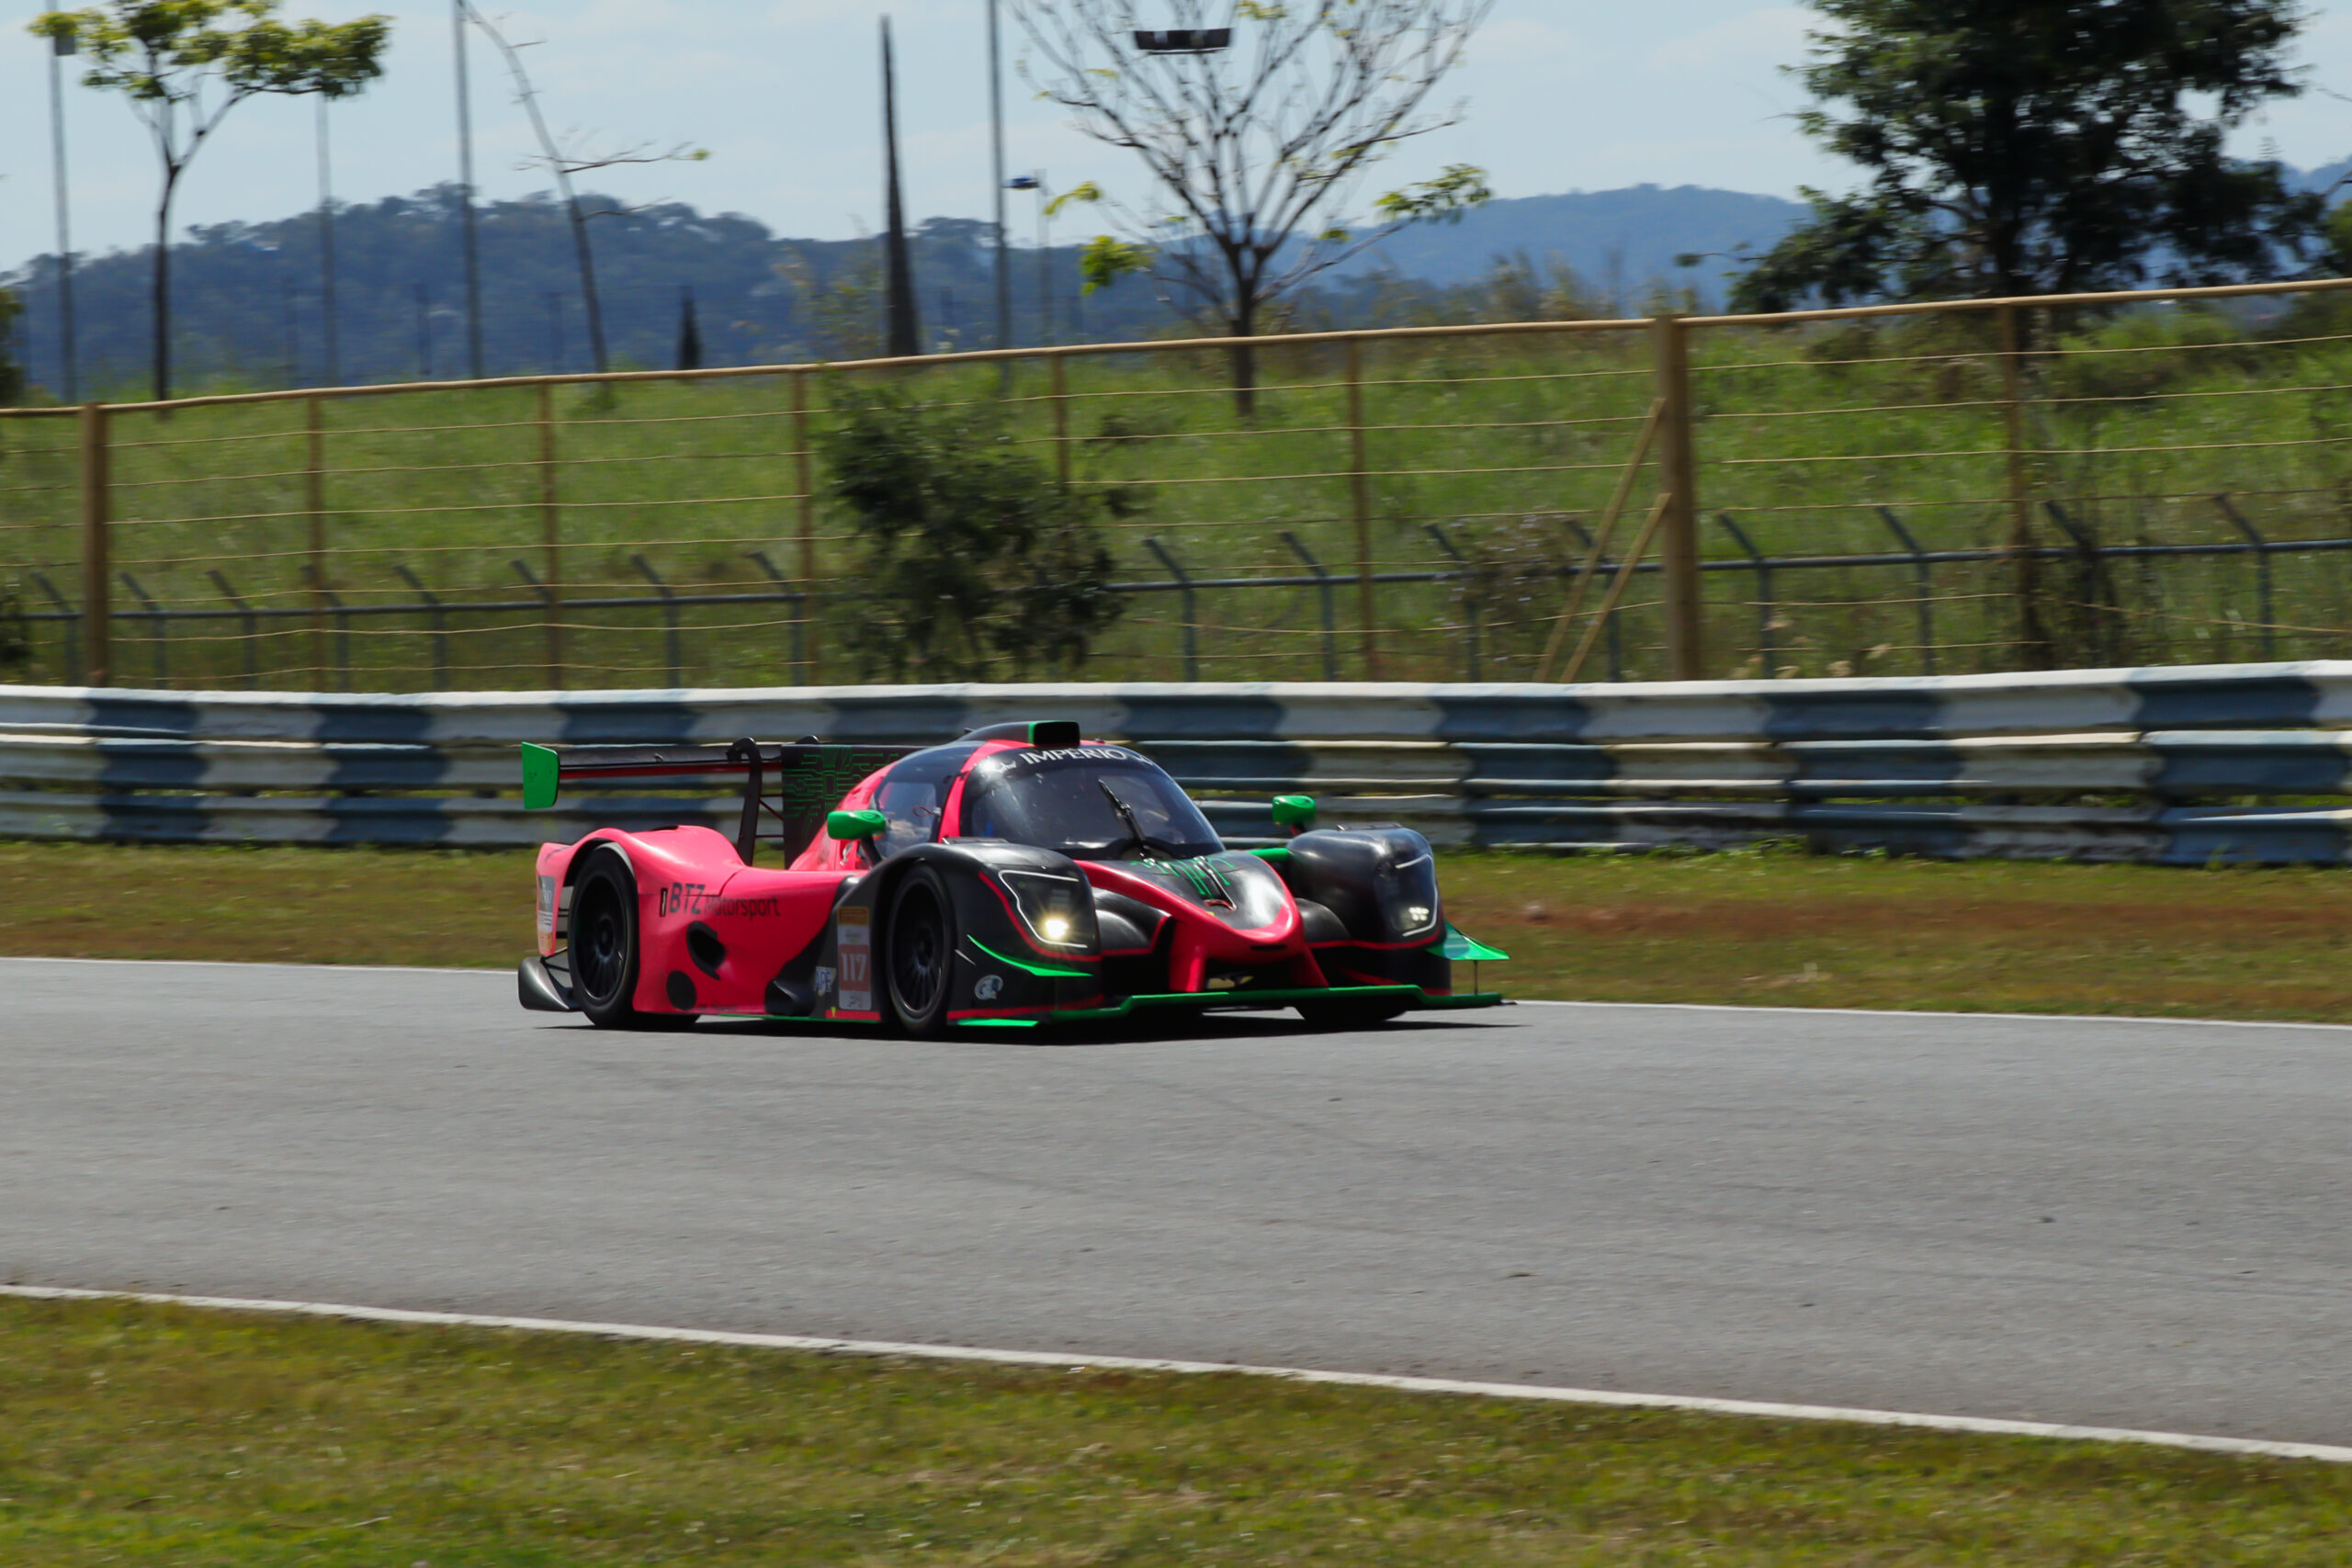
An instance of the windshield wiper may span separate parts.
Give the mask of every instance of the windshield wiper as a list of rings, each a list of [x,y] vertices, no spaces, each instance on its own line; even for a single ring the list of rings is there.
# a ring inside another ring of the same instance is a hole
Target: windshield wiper
[[[1141,829],[1137,817],[1132,807],[1115,791],[1108,780],[1098,776],[1096,782],[1126,829],[1126,838],[1109,848],[1112,852],[1130,842],[1148,854],[1158,853],[1182,859],[1176,847],[1156,840]]]

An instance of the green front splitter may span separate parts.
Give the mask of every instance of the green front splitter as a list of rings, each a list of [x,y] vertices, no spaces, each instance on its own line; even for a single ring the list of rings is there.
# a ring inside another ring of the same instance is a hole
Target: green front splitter
[[[1278,1009],[1299,1003],[1346,999],[1404,1000],[1413,1009],[1455,1009],[1499,1006],[1505,999],[1500,993],[1484,992],[1431,995],[1417,985],[1394,985],[1142,994],[1127,997],[1114,1005],[1098,1008],[1042,1012],[1039,1022],[1088,1021],[1123,1019],[1141,1010],[1188,1008],[1203,1010]]]

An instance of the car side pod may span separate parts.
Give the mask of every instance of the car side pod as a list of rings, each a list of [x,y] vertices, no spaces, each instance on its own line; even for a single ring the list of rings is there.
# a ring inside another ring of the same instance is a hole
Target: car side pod
[[[518,966],[517,976],[518,997],[521,1006],[529,1010],[558,1012],[574,1012],[579,1010],[568,989],[556,981],[541,957],[534,954],[523,960]]]

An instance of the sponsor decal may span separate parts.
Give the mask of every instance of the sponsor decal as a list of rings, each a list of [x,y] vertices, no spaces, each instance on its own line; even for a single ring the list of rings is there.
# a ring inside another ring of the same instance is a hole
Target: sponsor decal
[[[753,917],[775,917],[782,914],[782,901],[775,897],[718,899],[711,906],[711,913],[718,916]]]
[[[1074,760],[1129,762],[1148,761],[1138,753],[1118,746],[1102,745],[1058,749],[1032,750],[1007,755],[1018,762],[1039,762]]]
[[[1002,976],[993,974],[983,976],[974,986],[975,998],[984,1002],[995,1000],[1001,994],[1003,983]]]
[[[872,991],[872,948],[869,912],[862,909],[842,909],[836,917],[836,942],[840,971],[837,1007],[847,1011],[875,1011]]]
[[[662,916],[687,913],[700,914],[707,896],[706,884],[673,882],[664,886],[657,886],[658,912]]]
[[[538,930],[550,935],[555,931],[558,903],[556,879],[550,875],[537,876],[537,916]]]
[[[1069,748],[1009,750],[986,759],[974,770],[977,776],[997,776],[1023,773],[1049,763],[1068,761],[1089,761],[1106,764],[1149,763],[1149,760],[1140,753],[1114,745],[1094,745]]]
[[[814,973],[814,987],[819,996],[828,995],[834,990],[836,970],[830,966],[818,966]]]
[[[657,888],[658,912],[663,917],[678,915],[739,917],[775,917],[783,914],[782,900],[776,897],[723,898],[707,884],[676,882]]]

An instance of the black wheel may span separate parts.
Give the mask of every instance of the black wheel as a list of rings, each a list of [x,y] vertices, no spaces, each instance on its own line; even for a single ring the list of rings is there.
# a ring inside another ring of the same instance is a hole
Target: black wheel
[[[891,902],[882,957],[891,1010],[906,1033],[920,1038],[940,1038],[947,1028],[956,934],[953,905],[938,874],[928,866],[917,865],[899,883]]]
[[[1307,1001],[1295,1004],[1305,1021],[1312,1027],[1329,1032],[1369,1027],[1390,1021],[1408,1010],[1410,1003],[1402,1000],[1343,998],[1324,1001]]]
[[[670,1028],[692,1026],[694,1015],[650,1015],[638,1012],[632,1004],[639,965],[637,891],[632,872],[620,852],[602,848],[593,851],[575,884],[568,945],[574,995],[583,1014],[596,1026],[611,1028]]]

